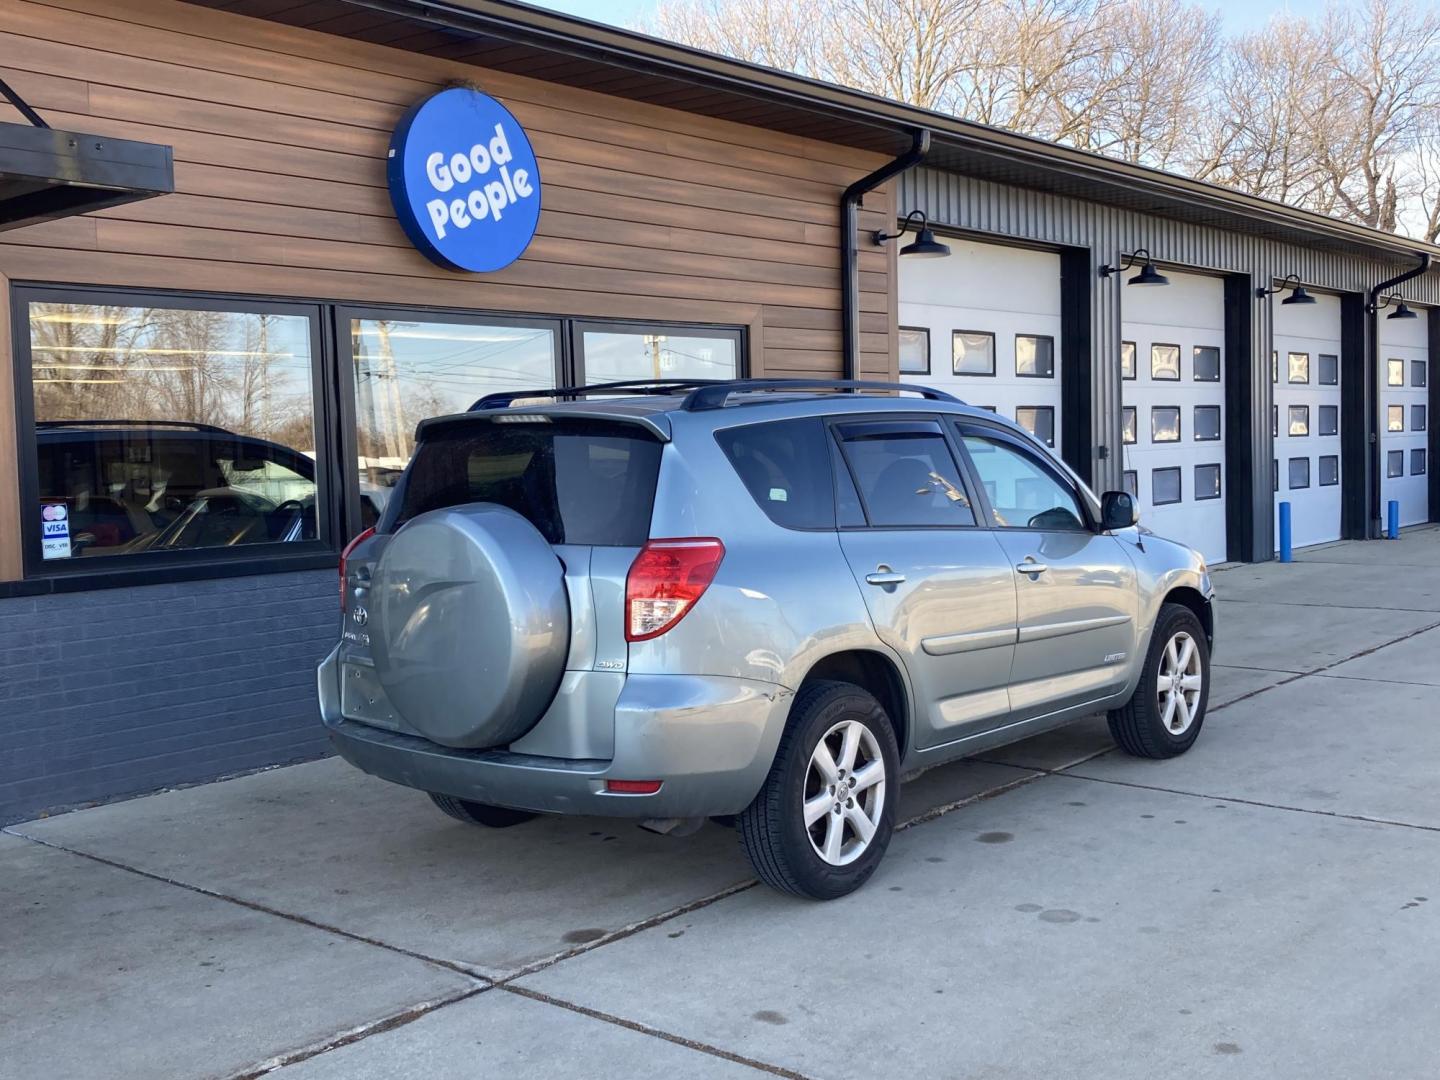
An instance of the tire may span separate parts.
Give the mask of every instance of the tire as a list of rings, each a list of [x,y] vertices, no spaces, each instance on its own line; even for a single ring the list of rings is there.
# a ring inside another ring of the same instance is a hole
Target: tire
[[[429,793],[429,797],[440,810],[452,818],[467,824],[484,826],[492,828],[506,828],[526,822],[536,817],[536,813],[465,800],[439,793]]]
[[[1132,756],[1155,759],[1171,758],[1187,751],[1198,737],[1204,721],[1210,685],[1210,655],[1203,628],[1195,613],[1183,605],[1168,603],[1161,607],[1137,687],[1128,703],[1108,714],[1109,728],[1117,746]],[[1160,685],[1162,678],[1171,673],[1183,658],[1180,677],[1187,681],[1166,691]],[[1199,687],[1184,688],[1198,675]],[[1184,650],[1187,639],[1193,649],[1193,657]],[[1169,651],[1173,642],[1176,646],[1173,656]]]
[[[844,682],[818,681],[801,688],[765,783],[751,805],[739,815],[737,824],[741,845],[761,881],[778,890],[818,900],[835,899],[860,888],[882,860],[893,831],[899,788],[899,754],[891,722],[877,699],[859,687]],[[823,739],[834,775],[850,794],[841,804],[831,793],[836,788],[822,781],[825,766],[814,759]],[[850,768],[843,765],[848,734],[854,741]],[[822,815],[805,822],[807,797]],[[862,838],[862,817],[872,830],[868,840]],[[851,774],[862,779],[855,786]]]

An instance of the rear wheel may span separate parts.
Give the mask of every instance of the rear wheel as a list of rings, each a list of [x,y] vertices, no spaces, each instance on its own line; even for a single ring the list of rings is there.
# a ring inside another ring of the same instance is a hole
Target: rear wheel
[[[464,823],[495,828],[505,828],[528,821],[538,816],[532,812],[490,805],[438,793],[429,793],[431,799],[440,810],[449,816]]]
[[[1131,755],[1157,759],[1172,757],[1186,752],[1198,737],[1205,716],[1210,680],[1210,658],[1203,628],[1193,611],[1177,603],[1162,606],[1138,685],[1129,703],[1108,715],[1110,731],[1120,748]]]
[[[899,780],[898,748],[889,718],[874,696],[849,683],[818,681],[804,688],[796,699],[787,728],[763,788],[737,821],[742,847],[760,879],[778,890],[822,900],[840,897],[860,887],[877,868],[892,835]]]

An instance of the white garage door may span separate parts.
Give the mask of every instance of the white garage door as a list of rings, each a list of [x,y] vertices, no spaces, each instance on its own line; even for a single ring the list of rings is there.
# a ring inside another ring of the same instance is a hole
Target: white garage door
[[[1222,561],[1226,555],[1226,521],[1224,497],[1223,388],[1224,309],[1223,282],[1218,278],[1166,270],[1169,286],[1124,286],[1122,298],[1122,390],[1125,482],[1139,500],[1143,524],[1161,536],[1173,538],[1199,549],[1210,562]]]
[[[1382,521],[1388,520],[1388,501],[1399,500],[1401,525],[1422,523],[1429,519],[1427,472],[1430,464],[1427,455],[1429,365],[1426,310],[1417,308],[1419,319],[1391,320],[1383,310],[1379,322],[1379,366],[1381,418]]]
[[[1053,449],[1060,445],[1060,260],[1057,254],[947,238],[952,254],[945,259],[899,259],[900,372],[903,381],[922,383],[944,390],[971,404],[989,408],[1018,421]]]
[[[1273,312],[1272,380],[1274,384],[1274,410],[1270,419],[1274,441],[1274,474],[1276,511],[1275,544],[1279,546],[1278,506],[1283,500],[1291,503],[1292,545],[1297,547],[1340,539],[1342,522],[1340,427],[1341,419],[1340,363],[1341,305],[1338,297],[1317,295],[1315,305],[1287,305],[1276,302]]]

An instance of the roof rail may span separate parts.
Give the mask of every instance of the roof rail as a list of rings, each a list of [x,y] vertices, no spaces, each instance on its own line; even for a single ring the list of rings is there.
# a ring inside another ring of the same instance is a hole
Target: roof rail
[[[239,433],[208,423],[155,419],[105,419],[80,419],[42,420],[36,422],[36,428],[80,427],[91,428],[136,427],[178,429],[235,435]]]
[[[730,380],[692,379],[647,379],[643,380],[625,380],[579,386],[545,388],[491,393],[474,402],[467,411],[473,412],[507,407],[517,400],[528,398],[575,398],[597,393],[650,395],[667,394],[726,383]]]
[[[836,379],[742,379],[719,381],[690,390],[681,407],[688,411],[704,411],[724,407],[731,394],[767,391],[808,391],[812,390],[883,391],[907,392],[917,394],[929,400],[965,404],[961,400],[943,391],[924,386],[894,382]]]

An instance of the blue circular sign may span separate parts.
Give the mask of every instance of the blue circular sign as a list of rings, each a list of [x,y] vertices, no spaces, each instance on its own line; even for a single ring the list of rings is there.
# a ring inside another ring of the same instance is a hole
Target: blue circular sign
[[[525,132],[510,111],[492,97],[470,88],[450,88],[435,94],[411,107],[396,128],[389,151],[386,179],[398,219],[412,243],[431,260],[450,269],[481,272],[505,268],[523,253],[536,231],[541,207],[541,184],[537,160]]]

